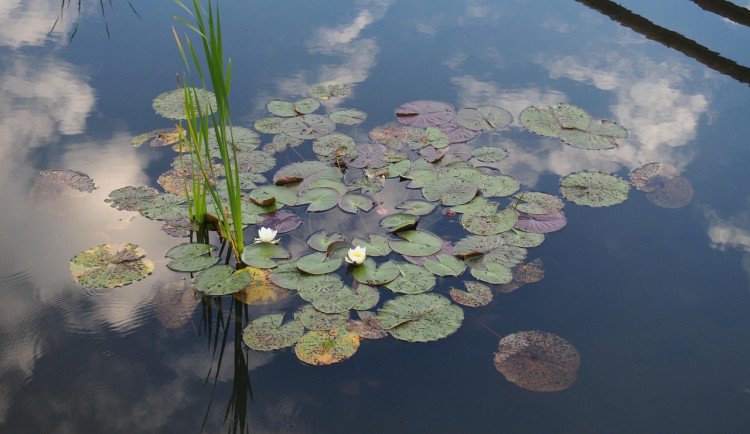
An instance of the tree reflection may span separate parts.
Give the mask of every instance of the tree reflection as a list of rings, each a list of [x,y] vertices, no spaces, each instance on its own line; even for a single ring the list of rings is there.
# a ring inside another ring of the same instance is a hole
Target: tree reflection
[[[618,4],[608,0],[574,0],[608,16],[613,20],[643,35],[647,38],[661,43],[667,47],[677,50],[688,56],[721,73],[732,77],[741,82],[750,84],[750,68],[739,64],[674,31],[657,25],[645,18],[632,12]],[[721,11],[722,15],[733,20],[743,20],[744,13],[724,7]],[[703,5],[711,2],[699,1],[694,1],[706,9]],[[711,11],[719,13],[715,7]],[[747,11],[747,9],[738,7],[737,8]]]
[[[228,432],[235,434],[249,432],[247,424],[247,416],[248,404],[253,401],[253,395],[246,355],[242,346],[242,336],[243,326],[249,319],[248,307],[243,302],[232,297],[217,297],[203,296],[202,301],[201,330],[208,338],[208,343],[212,350],[212,360],[211,367],[204,381],[204,385],[213,380],[209,402],[201,427],[201,432],[205,429],[206,423],[210,414],[221,369],[230,334],[233,338],[233,342],[228,345],[233,345],[233,372],[232,391],[224,415],[224,422],[228,424],[229,428]],[[231,299],[228,312],[224,314],[225,307],[223,301]],[[214,361],[216,361],[216,366],[214,371]]]
[[[61,0],[61,4],[59,16],[56,19],[48,33],[51,34],[57,26],[57,24],[62,22],[66,13],[68,12],[73,1],[70,0]],[[75,9],[76,14],[75,23],[68,37],[69,42],[73,39],[77,33],[79,27],[79,23],[82,7],[82,0],[78,0]],[[98,0],[108,39],[110,37],[110,32],[106,16],[104,0]],[[141,20],[141,17],[133,5],[129,0],[126,0],[126,2],[134,14]],[[110,9],[112,6],[112,0],[108,0]]]

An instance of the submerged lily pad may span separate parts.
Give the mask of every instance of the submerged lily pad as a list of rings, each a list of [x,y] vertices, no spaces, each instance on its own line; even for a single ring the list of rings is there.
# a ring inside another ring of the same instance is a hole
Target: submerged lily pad
[[[513,116],[506,110],[499,107],[489,105],[485,105],[474,109],[470,108],[458,110],[456,121],[462,126],[475,131],[491,131],[501,129],[507,127],[513,121]]]
[[[670,208],[674,209],[683,207],[690,203],[693,197],[694,192],[691,182],[685,177],[680,176],[666,182],[663,186],[646,194],[647,198],[651,203],[664,208]]]
[[[215,95],[211,92],[200,88],[185,88],[183,89],[178,89],[160,94],[153,101],[152,105],[156,113],[166,118],[175,120],[186,119],[184,91],[186,90],[190,92],[193,99],[197,96],[197,102],[201,109],[204,116],[209,115],[215,111],[217,107]]]
[[[629,184],[621,178],[610,174],[598,172],[580,172],[566,176],[561,182],[561,193],[567,199],[577,204],[594,207],[604,207],[618,204],[627,199],[629,188]]]
[[[547,392],[563,390],[569,387],[576,381],[577,371],[580,365],[580,357],[574,346],[562,338],[552,333],[540,331],[523,331],[508,335],[500,340],[498,351],[494,357],[495,366],[508,380],[525,389],[540,392]]]
[[[309,331],[298,340],[295,346],[295,353],[302,362],[314,365],[326,365],[340,362],[349,358],[357,351],[360,342],[358,334],[347,331],[345,327],[339,327],[328,331]]]
[[[362,123],[367,117],[366,113],[356,109],[340,109],[331,113],[329,116],[335,123],[343,125],[358,125]]]
[[[488,286],[475,282],[465,282],[466,291],[455,288],[450,288],[450,296],[455,302],[468,307],[479,307],[488,305],[492,300],[493,297],[492,292]]]
[[[243,341],[250,349],[261,351],[271,351],[287,347],[295,344],[304,334],[304,327],[299,320],[294,319],[282,325],[284,314],[281,313],[277,314],[268,314],[250,321],[243,331]]]
[[[335,82],[320,82],[313,84],[309,90],[309,95],[314,98],[326,100],[332,97],[343,97],[348,95],[350,91],[346,85]]]
[[[380,339],[388,336],[388,334],[380,324],[377,318],[377,315],[372,312],[366,311],[358,312],[360,320],[350,320],[346,322],[346,329],[350,332],[355,333],[362,339]]]
[[[151,261],[145,258],[145,251],[137,245],[128,243],[113,253],[110,244],[103,244],[78,254],[70,261],[70,271],[75,281],[82,286],[92,288],[112,288],[126,285],[143,278],[153,271],[154,265]]]
[[[383,328],[387,330],[398,339],[411,342],[425,342],[437,340],[448,336],[456,331],[460,326],[464,317],[463,310],[450,302],[447,298],[436,294],[415,294],[400,296],[386,302],[378,312],[378,319]]]
[[[87,175],[81,172],[65,169],[52,169],[40,171],[39,175],[56,183],[67,186],[80,192],[86,192],[91,193],[96,187],[93,180]]]

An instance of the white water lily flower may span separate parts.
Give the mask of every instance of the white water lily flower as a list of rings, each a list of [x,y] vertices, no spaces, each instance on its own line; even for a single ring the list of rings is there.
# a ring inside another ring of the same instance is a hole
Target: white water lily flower
[[[366,248],[361,246],[356,246],[356,247],[348,250],[347,257],[344,259],[349,263],[357,265],[362,264],[366,258]]]
[[[277,234],[277,230],[271,229],[272,228],[261,227],[258,232],[258,238],[255,238],[255,243],[261,243],[259,242],[277,244],[280,242],[280,239],[274,239]]]

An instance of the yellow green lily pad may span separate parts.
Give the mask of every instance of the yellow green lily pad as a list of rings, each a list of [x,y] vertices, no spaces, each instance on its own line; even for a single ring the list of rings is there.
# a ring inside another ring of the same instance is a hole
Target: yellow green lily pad
[[[153,271],[154,265],[151,261],[145,258],[145,251],[137,245],[128,243],[113,253],[110,244],[103,244],[76,255],[71,261],[70,270],[74,280],[82,286],[92,288],[112,288],[126,285],[143,278]]]

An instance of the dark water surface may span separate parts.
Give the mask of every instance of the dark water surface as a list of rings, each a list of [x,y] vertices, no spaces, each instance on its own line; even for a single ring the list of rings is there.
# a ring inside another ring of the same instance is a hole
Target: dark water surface
[[[567,226],[528,253],[545,261],[545,278],[509,294],[496,294],[491,306],[467,309],[463,326],[448,338],[421,345],[390,339],[363,342],[356,355],[337,365],[317,367],[299,363],[291,349],[269,353],[244,350],[235,337],[245,322],[269,310],[294,310],[301,302],[292,298],[275,305],[242,307],[228,298],[199,306],[186,324],[173,330],[162,325],[158,292],[163,286],[188,276],[168,271],[162,252],[182,241],[160,232],[160,223],[113,209],[103,201],[112,190],[129,185],[153,185],[175,155],[167,148],[133,148],[131,137],[172,124],[152,111],[153,97],[175,87],[175,74],[184,70],[172,33],[173,15],[186,15],[171,1],[130,0],[140,18],[121,0],[109,4],[83,0],[80,18],[73,3],[49,33],[60,12],[59,0],[9,0],[0,7],[0,149],[3,220],[0,272],[0,431],[10,433],[234,432],[243,423],[246,431],[277,433],[401,432],[750,433],[750,153],[748,149],[750,101],[750,28],[684,0],[602,2],[585,0],[445,1],[221,1],[225,52],[233,61],[231,102],[234,124],[252,127],[272,98],[294,101],[305,97],[311,84],[331,80],[348,84],[353,93],[334,104],[367,112],[368,118],[355,132],[362,138],[374,127],[393,120],[395,107],[420,98],[446,101],[458,108],[492,104],[510,110],[516,121],[491,140],[512,154],[497,167],[521,181],[522,189],[558,194],[560,177],[583,170],[604,171],[626,178],[631,169],[653,161],[672,163],[691,181],[696,194],[687,206],[676,209],[659,208],[634,188],[625,203],[602,209],[566,203]],[[576,383],[562,392],[529,392],[507,381],[492,364],[499,337],[522,330],[542,330],[562,336],[577,348],[582,359]],[[516,120],[524,107],[563,102],[581,106],[595,117],[614,120],[627,127],[631,135],[620,148],[604,151],[584,151],[529,133]],[[119,289],[87,290],[72,282],[68,263],[73,256],[100,243],[141,244],[157,266],[152,276]],[[41,204],[29,194],[39,171],[54,168],[74,169],[91,175],[99,188],[82,197]],[[350,235],[363,233],[359,218],[333,212],[328,221],[316,215],[299,236],[323,226]],[[433,231],[460,238],[464,232],[457,220],[436,215]],[[399,203],[404,187],[395,182],[380,200]],[[460,278],[439,280],[434,292],[446,295],[451,285],[470,278],[467,273]],[[367,214],[363,222],[374,228],[380,216]],[[217,317],[227,326],[217,331]]]

